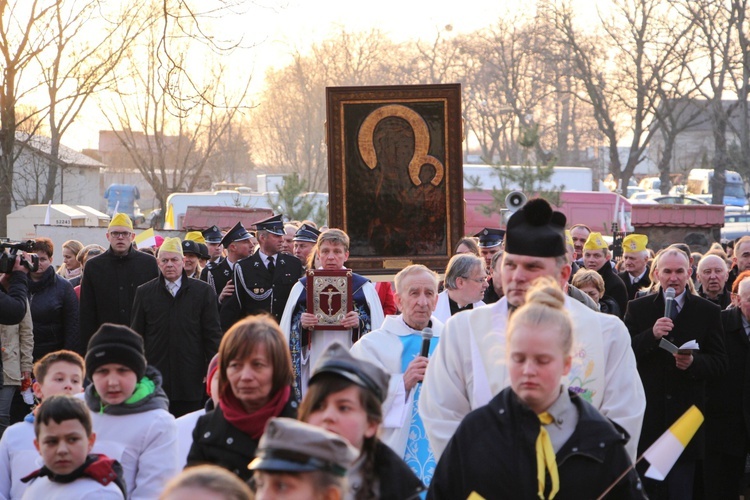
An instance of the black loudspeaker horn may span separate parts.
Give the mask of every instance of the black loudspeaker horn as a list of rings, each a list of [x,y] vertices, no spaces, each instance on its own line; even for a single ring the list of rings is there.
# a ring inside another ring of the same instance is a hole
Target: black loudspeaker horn
[[[505,197],[505,204],[507,208],[510,212],[515,212],[525,205],[527,201],[527,197],[523,192],[519,191],[512,191]]]

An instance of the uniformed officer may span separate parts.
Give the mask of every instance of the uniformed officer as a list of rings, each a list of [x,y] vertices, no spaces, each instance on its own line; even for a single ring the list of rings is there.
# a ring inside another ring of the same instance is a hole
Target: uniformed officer
[[[505,230],[494,228],[484,228],[474,236],[479,238],[479,244],[481,256],[483,257],[486,265],[486,271],[491,273],[491,262],[493,255],[501,252],[503,240],[505,234]]]
[[[320,232],[314,227],[308,224],[304,224],[297,230],[293,240],[293,254],[300,259],[303,265],[307,267],[309,256],[316,244]]]
[[[301,261],[292,255],[280,253],[284,231],[282,216],[276,215],[256,223],[259,248],[252,256],[241,261],[234,269],[234,278],[235,292],[221,304],[221,319],[222,327],[225,331],[237,321],[248,315],[268,312],[280,321],[291,289],[303,274],[304,270]]]
[[[240,221],[223,237],[219,244],[227,250],[227,256],[218,263],[208,266],[208,283],[214,287],[220,304],[233,294],[234,290],[234,284],[232,277],[237,262],[250,256],[252,249],[249,234]]]

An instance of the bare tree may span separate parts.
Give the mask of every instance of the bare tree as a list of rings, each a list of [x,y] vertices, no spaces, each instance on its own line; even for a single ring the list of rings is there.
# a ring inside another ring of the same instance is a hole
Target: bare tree
[[[673,59],[676,48],[682,41],[683,33],[663,30],[674,17],[668,6],[657,0],[612,0],[610,16],[600,15],[600,33],[596,35],[587,34],[576,24],[573,11],[569,4],[550,6],[554,12],[559,42],[569,48],[574,63],[575,77],[583,84],[585,91],[575,96],[592,106],[598,126],[605,139],[609,154],[609,168],[614,177],[622,181],[622,185],[625,190],[636,167],[643,159],[645,148],[660,126],[651,120],[659,101],[658,78],[662,68]],[[621,161],[618,145],[629,136],[625,163]]]
[[[117,81],[118,94],[106,116],[120,143],[140,172],[153,189],[161,207],[165,207],[168,195],[176,191],[193,191],[195,187],[206,181],[205,169],[237,113],[241,110],[248,91],[249,82],[235,95],[221,83],[231,81],[226,68],[218,64],[212,64],[204,59],[206,73],[199,91],[205,99],[195,100],[193,106],[177,115],[172,114],[173,98],[182,99],[179,88],[172,88],[169,94],[163,92],[159,82],[160,68],[155,48],[160,39],[153,30],[143,35],[147,43],[133,48],[136,53],[130,58],[127,70],[130,78]],[[192,80],[186,91],[191,94],[198,81]],[[191,54],[185,46],[179,58],[186,58]]]
[[[0,0],[0,65],[3,69],[2,82],[0,89],[0,147],[2,151],[0,158],[0,234],[7,234],[7,222],[6,217],[10,212],[12,205],[14,165],[21,151],[16,145],[16,131],[19,125],[16,108],[24,93],[34,86],[23,87],[20,81],[23,73],[34,59],[49,43],[48,31],[44,28],[50,22],[49,13],[54,7],[54,3],[33,0],[25,2],[10,2],[6,0]]]
[[[42,109],[46,114],[50,136],[50,154],[52,159],[49,163],[46,184],[39,199],[30,201],[34,203],[46,202],[53,199],[58,183],[58,157],[63,136],[70,126],[78,117],[81,110],[90,97],[96,93],[113,87],[116,74],[114,70],[143,29],[153,22],[155,11],[148,12],[149,6],[145,4],[137,15],[133,14],[131,6],[124,8],[117,1],[99,0],[57,2],[51,13],[50,31],[53,38],[48,49],[36,56],[49,99],[47,107]],[[95,25],[99,29],[90,29]]]

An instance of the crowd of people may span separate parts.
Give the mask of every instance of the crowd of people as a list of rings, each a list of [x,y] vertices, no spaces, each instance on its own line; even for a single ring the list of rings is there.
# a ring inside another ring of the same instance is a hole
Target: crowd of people
[[[616,261],[604,236],[570,220],[537,198],[512,214],[505,229],[489,228],[459,241],[442,277],[421,264],[404,267],[389,281],[376,282],[347,269],[349,238],[345,231],[273,216],[246,228],[240,222],[225,231],[215,226],[177,238],[161,238],[157,247],[137,248],[131,219],[116,213],[106,231],[109,249],[70,240],[62,245],[62,265],[55,266],[53,241],[36,238],[37,270],[18,262],[0,278],[0,330],[4,381],[0,397],[0,498],[88,498],[177,499],[202,490],[219,498],[415,499],[566,498],[740,498],[750,430],[750,366],[750,237],[712,248],[702,256],[680,242],[654,252],[645,235],[629,234],[622,241],[622,257]],[[648,477],[642,454],[693,404],[706,419],[663,481]],[[326,313],[320,305],[320,288],[309,271],[348,279],[341,311]],[[674,355],[663,348],[664,340],[681,348]]]

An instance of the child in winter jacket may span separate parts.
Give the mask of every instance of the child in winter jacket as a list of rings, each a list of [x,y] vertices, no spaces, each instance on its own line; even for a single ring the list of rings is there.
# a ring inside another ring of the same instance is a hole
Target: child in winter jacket
[[[177,428],[174,417],[168,412],[169,401],[161,386],[163,378],[156,368],[147,365],[142,337],[126,326],[104,323],[90,339],[85,359],[87,372],[93,383],[86,388],[85,401],[92,415],[93,428],[97,435],[94,452],[104,454],[118,461],[123,467],[128,499],[153,499],[158,497],[168,480],[179,472],[178,457]]]
[[[21,481],[30,483],[24,494],[23,499],[35,499],[42,498],[51,500],[73,498],[81,500],[120,500],[124,498],[125,486],[121,476],[123,471],[117,462],[103,455],[89,454],[97,437],[92,431],[91,417],[84,401],[65,395],[60,395],[49,398],[37,413],[34,425],[35,434],[34,445],[42,457],[44,466],[28,475]]]
[[[25,417],[24,421],[16,423],[7,429],[0,440],[0,499],[16,500],[22,498],[28,484],[20,482],[23,477],[42,466],[41,459],[33,444],[35,437],[34,427],[35,415],[41,404],[34,411]],[[73,395],[79,394],[83,391],[84,369],[84,359],[73,351],[60,350],[46,355],[34,364],[33,371],[36,380],[32,386],[36,397],[43,403],[49,397],[62,394]]]

